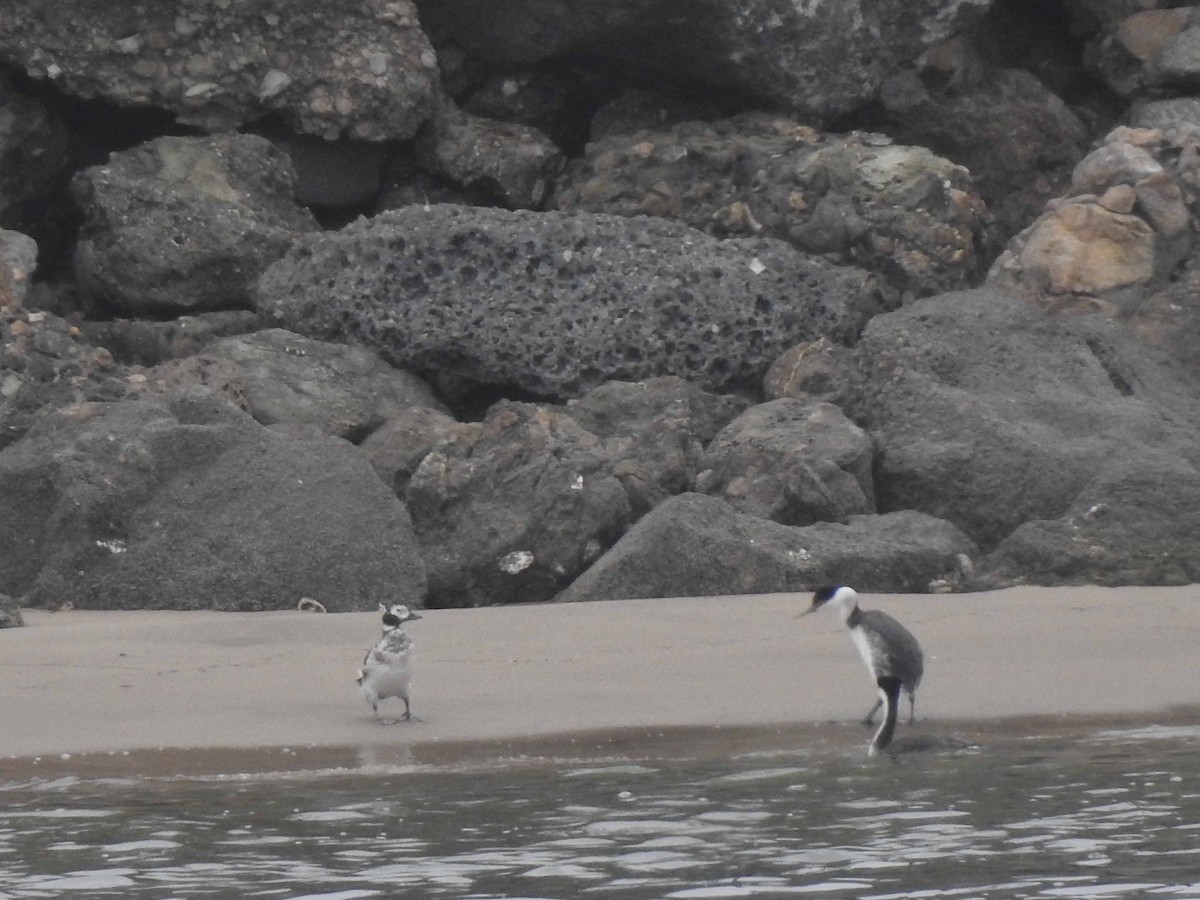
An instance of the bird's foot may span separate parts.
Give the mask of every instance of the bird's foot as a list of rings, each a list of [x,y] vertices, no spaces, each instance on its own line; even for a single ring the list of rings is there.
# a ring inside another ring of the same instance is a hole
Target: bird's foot
[[[863,718],[859,723],[865,727],[875,727],[874,715]]]

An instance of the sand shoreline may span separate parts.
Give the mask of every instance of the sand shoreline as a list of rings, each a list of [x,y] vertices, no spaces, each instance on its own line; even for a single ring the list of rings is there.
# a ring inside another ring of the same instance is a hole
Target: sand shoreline
[[[871,685],[833,614],[792,619],[808,600],[800,595],[780,594],[430,611],[410,628],[419,652],[412,707],[423,722],[375,725],[352,680],[363,652],[380,632],[376,614],[29,611],[25,628],[0,631],[0,722],[0,770],[15,773],[36,757],[62,771],[101,764],[149,766],[154,758],[219,771],[235,758],[245,767],[256,751],[265,766],[322,759],[355,765],[494,753],[514,755],[588,748],[658,752],[702,742],[865,741],[865,731],[843,725],[864,714],[874,698]],[[1175,588],[1022,588],[977,595],[865,595],[863,606],[888,609],[919,635],[928,656],[926,680],[918,696],[918,729],[987,732],[1012,722],[1200,722],[1200,664],[1192,652],[1200,619],[1200,585]]]

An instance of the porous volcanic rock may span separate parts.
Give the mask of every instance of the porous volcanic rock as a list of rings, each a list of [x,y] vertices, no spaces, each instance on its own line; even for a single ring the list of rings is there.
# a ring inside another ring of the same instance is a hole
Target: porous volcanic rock
[[[885,303],[877,282],[867,273],[804,256],[782,242],[765,239],[716,240],[678,223],[647,218],[435,206],[402,208],[351,224],[339,232],[301,236],[287,255],[268,269],[258,283],[258,309],[265,317],[287,329],[322,339],[355,339],[380,352],[392,365],[424,375],[443,373],[499,388],[518,389],[540,397],[566,399],[611,379],[634,380],[673,373],[717,392],[757,383],[773,359],[796,342],[826,335],[847,343]]]
[[[850,583],[872,592],[923,592],[946,582],[957,582],[977,551],[975,545],[952,524],[912,511],[852,517],[848,523],[820,523],[804,527],[787,526],[756,516],[740,514],[719,498],[687,492],[670,499],[642,518],[626,535],[556,599],[569,601],[806,591],[827,583]]]
[[[799,249],[871,270],[899,290],[922,296],[969,285],[980,269],[974,240],[984,226],[984,207],[967,170],[920,147],[901,146],[877,134],[822,135],[812,128],[780,116],[752,112],[716,122],[685,122],[671,127],[609,137],[589,144],[583,158],[570,162],[552,201],[558,209],[673,218],[716,236],[766,236],[787,240]]]
[[[81,98],[101,98],[125,107],[157,107],[171,111],[179,121],[212,132],[228,131],[274,113],[297,132],[370,140],[409,139],[430,115],[437,90],[437,58],[420,27],[410,0],[298,0],[284,6],[256,3],[180,0],[170,3],[100,4],[85,0],[65,0],[48,9],[40,0],[9,0],[0,9],[0,57],[35,79],[49,80],[63,92]]]
[[[75,256],[75,278],[86,292],[123,312],[141,314],[184,313],[249,306],[249,291],[256,277],[286,250],[297,233],[317,228],[312,216],[294,202],[291,160],[266,140],[252,135],[223,135],[206,138],[164,137],[113,155],[107,164],[86,169],[75,177],[74,188],[85,217]]]
[[[390,414],[401,408],[415,405],[445,411],[445,407],[428,385],[415,375],[393,368],[367,348],[318,341],[280,329],[268,329],[254,334],[220,339],[206,347],[206,355],[231,361],[240,371],[245,387],[246,410],[261,424],[313,425],[324,432],[357,443],[381,425]]]
[[[504,401],[495,405],[484,422],[462,427],[427,453],[409,482],[406,497],[429,580],[429,606],[458,607],[548,600],[561,590],[621,534],[629,520],[629,505],[623,485],[609,472],[597,437],[581,428],[570,416],[547,407]]]
[[[750,401],[742,396],[713,394],[676,376],[665,376],[638,382],[610,381],[592,390],[580,398],[569,401],[565,409],[581,426],[601,439],[610,470],[625,486],[634,519],[669,497],[693,488],[705,447],[726,424],[750,405]]]
[[[788,525],[802,526],[821,521],[847,522],[851,516],[875,512],[872,466],[875,451],[870,437],[847,418],[840,408],[829,403],[783,398],[751,407],[719,432],[707,446],[696,483],[698,491],[721,497],[738,512],[761,516]]]
[[[379,602],[423,603],[425,580],[407,511],[354,448],[340,440],[298,441],[268,430],[208,391],[192,390],[166,400],[79,405],[47,417],[0,457],[0,588],[34,606],[57,606],[68,600],[78,608],[260,610],[294,608],[302,596],[316,597],[330,611],[374,609]]]
[[[438,44],[452,43],[486,60],[508,64],[524,64],[581,53],[595,65],[645,73],[644,80],[690,87],[693,94],[719,92],[757,98],[768,106],[796,110],[806,115],[831,116],[846,113],[871,98],[886,71],[968,26],[989,6],[988,0],[885,0],[870,4],[815,3],[780,4],[762,0],[700,0],[683,8],[671,0],[615,0],[601,4],[571,0],[517,0],[500,5],[486,0],[426,0],[420,4],[422,22]]]
[[[1077,517],[1080,504],[1120,507],[1129,499],[1115,490],[1109,497],[1104,486],[1123,484],[1134,473],[1185,471],[1200,462],[1200,446],[1195,437],[1200,418],[1196,387],[1170,360],[1137,340],[1124,325],[1097,315],[1057,315],[996,290],[983,289],[922,300],[871,321],[857,347],[868,377],[859,421],[876,441],[876,499],[881,510],[917,509],[955,523],[989,552],[1027,521]],[[1056,571],[1025,571],[1031,582],[1055,583]],[[1183,492],[1187,485],[1173,476],[1170,482]],[[1168,527],[1169,509],[1162,509],[1163,527]],[[1147,460],[1160,460],[1155,470]]]

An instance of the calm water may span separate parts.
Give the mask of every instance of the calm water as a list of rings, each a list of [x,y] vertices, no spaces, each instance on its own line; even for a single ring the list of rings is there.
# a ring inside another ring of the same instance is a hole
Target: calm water
[[[1154,727],[1056,738],[1011,739],[1002,747],[870,761],[843,746],[797,750],[736,750],[732,756],[661,759],[616,758],[515,760],[246,775],[118,778],[50,773],[0,781],[0,898],[131,898],[253,897],[349,899],[378,897],[527,898],[701,898],[798,896],[852,898],[1003,897],[1200,897],[1200,727]]]

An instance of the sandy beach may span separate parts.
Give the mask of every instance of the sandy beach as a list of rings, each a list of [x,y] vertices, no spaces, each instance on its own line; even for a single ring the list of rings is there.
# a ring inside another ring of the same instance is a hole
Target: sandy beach
[[[359,757],[491,741],[572,740],[573,735],[646,729],[772,727],[789,729],[789,739],[804,741],[807,728],[863,716],[876,695],[850,641],[832,611],[795,621],[808,595],[780,594],[429,611],[409,627],[418,651],[412,710],[422,721],[378,725],[353,681],[364,651],[379,636],[378,614],[25,611],[27,627],[0,632],[0,767],[22,758],[145,750],[214,751],[250,748],[343,748]],[[866,595],[862,607],[886,609],[911,628],[926,648],[926,677],[917,698],[918,728],[936,730],[950,722],[984,731],[1019,718],[1128,716],[1200,721],[1200,663],[1194,650],[1200,630],[1200,588],[1025,588],[969,595]],[[396,717],[403,707],[393,699],[380,710]]]

